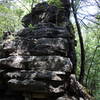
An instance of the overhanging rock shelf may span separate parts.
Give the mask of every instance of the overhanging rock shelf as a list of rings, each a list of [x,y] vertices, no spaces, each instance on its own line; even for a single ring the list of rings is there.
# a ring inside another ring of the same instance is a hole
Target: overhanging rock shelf
[[[22,21],[25,28],[21,30],[11,38],[12,34],[5,38],[4,39],[0,45],[0,100],[53,100],[91,100],[89,95],[84,90],[82,85],[77,81],[76,82],[75,76],[76,75],[72,74],[76,66],[75,44],[75,36],[74,36],[70,20],[65,16],[65,12],[64,8],[57,8],[56,6],[47,4],[48,3],[44,2],[37,5],[33,8],[31,13],[23,17]],[[68,12],[69,14],[69,9]]]

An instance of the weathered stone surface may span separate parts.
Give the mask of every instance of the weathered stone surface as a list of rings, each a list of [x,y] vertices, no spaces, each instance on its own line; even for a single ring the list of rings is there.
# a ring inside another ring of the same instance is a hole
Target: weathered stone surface
[[[72,97],[67,95],[66,93],[64,96],[57,98],[57,100],[79,100],[75,97]]]
[[[1,75],[4,77],[8,79],[14,79],[23,80],[27,79],[32,80],[38,80],[51,81],[51,80],[54,81],[64,81],[65,76],[66,78],[66,73],[65,72],[57,71],[41,71],[27,70],[18,70],[20,71],[9,72],[5,74]]]
[[[32,80],[27,79],[22,81],[20,80],[14,79],[12,79],[8,81],[9,85],[8,86],[14,90],[17,91],[23,91],[30,92],[34,92],[38,93],[36,92],[41,93],[48,93],[49,91],[48,92],[49,88],[48,86],[45,82]]]
[[[31,69],[37,71],[49,70],[52,71],[60,71],[71,72],[72,68],[72,64],[69,58],[57,56],[30,56],[32,57],[28,56],[11,56],[7,58],[0,59],[0,67],[3,68],[9,68],[7,69],[11,68],[24,69]]]
[[[23,70],[19,71],[13,72],[9,72],[5,75],[2,77],[4,77],[9,81],[6,81],[8,85],[12,90],[19,91],[23,91],[37,93],[45,93],[47,94],[51,92],[52,93],[59,93],[64,92],[64,87],[63,82],[66,76],[67,75],[63,72],[59,71],[41,71],[37,72],[37,71],[35,72],[32,70],[29,71]]]
[[[10,40],[8,41],[4,41],[2,44],[3,49],[1,50],[4,50],[6,53],[6,51],[10,53],[14,51],[16,48],[15,41],[11,40],[13,41]]]
[[[5,74],[2,75],[2,78],[3,76],[6,80],[3,81],[7,84],[8,84],[8,86],[11,90],[16,91],[25,92],[23,91],[35,93],[39,93],[43,95],[46,94],[55,93],[59,93],[64,92],[64,87],[63,82],[66,76],[65,72],[57,71],[41,71],[37,72],[36,70],[36,72],[32,70],[18,70],[20,71],[9,72]]]
[[[51,38],[42,38],[38,39],[32,39],[28,40],[24,39],[22,41],[19,39],[15,45],[13,41],[13,45],[12,42],[5,43],[7,44],[4,43],[4,47],[2,51],[3,53],[5,50],[5,53],[11,53],[15,52],[20,55],[34,55],[38,56],[41,55],[39,56],[46,55],[56,55],[67,56],[68,46],[67,40],[66,39],[58,38],[59,39]]]
[[[71,37],[71,36],[68,30],[64,27],[55,25],[56,24],[50,23],[40,23],[31,27],[26,28],[18,32],[18,34],[21,38],[22,37],[26,38],[24,37],[29,38],[43,38],[41,37],[50,38],[60,38],[58,37],[62,38],[60,37],[65,38]]]
[[[16,49],[20,51],[16,53],[19,53],[21,55],[22,52],[22,55],[26,53],[31,54],[29,55],[34,55],[38,56],[41,55],[39,56],[46,55],[56,55],[67,56],[68,47],[68,43],[66,39],[59,38],[55,39],[57,38],[42,38],[38,39],[29,39],[31,40],[23,39],[22,41],[20,40],[21,41],[17,48],[19,49]],[[20,50],[19,48],[20,46]]]
[[[68,48],[69,50],[69,45],[68,41],[70,41],[66,38],[70,38],[69,35],[69,33],[64,29],[66,28],[62,28],[54,26],[52,27],[54,28],[50,28],[49,24],[41,24],[39,25],[38,25],[36,29],[30,28],[23,29],[22,31],[18,32],[18,33],[14,39],[12,40],[9,39],[3,42],[1,48],[2,46],[1,55],[5,50],[5,55],[13,55],[13,53],[16,53],[20,55],[34,55],[38,56],[45,55],[54,55],[67,56]]]
[[[33,25],[37,24],[41,22],[45,23],[46,21],[46,23],[50,22],[53,23],[58,24],[58,25],[63,23],[63,21],[64,23],[66,19],[65,14],[66,13],[64,9],[65,8],[59,8],[59,10],[56,6],[52,5],[48,5],[46,2],[42,3],[41,3],[35,6],[37,7],[33,8],[31,13],[23,17],[22,21],[24,26],[27,27],[31,24]]]
[[[80,98],[78,99],[83,100],[92,100],[93,99],[88,93],[85,87],[80,84],[76,79],[75,75],[73,74],[71,74],[70,77],[70,88],[72,93],[78,97],[80,96]]]

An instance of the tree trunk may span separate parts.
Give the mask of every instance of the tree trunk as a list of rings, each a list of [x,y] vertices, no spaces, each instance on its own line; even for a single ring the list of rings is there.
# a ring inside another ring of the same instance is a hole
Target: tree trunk
[[[79,37],[80,46],[81,52],[81,64],[80,69],[79,82],[82,83],[83,83],[85,71],[85,53],[83,40],[82,35],[81,29],[77,18],[76,11],[74,5],[74,1],[72,0],[72,7],[75,20],[76,24]]]

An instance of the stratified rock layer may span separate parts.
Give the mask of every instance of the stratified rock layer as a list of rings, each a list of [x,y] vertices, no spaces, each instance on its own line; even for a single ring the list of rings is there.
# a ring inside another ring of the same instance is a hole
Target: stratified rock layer
[[[64,8],[57,8],[56,6],[50,5],[46,3],[43,3],[36,5],[36,7],[32,9],[32,12],[24,17],[22,20],[23,23],[26,28],[25,28],[21,30],[16,34],[14,36],[10,35],[4,39],[0,45],[0,100],[36,100],[68,100],[88,100],[90,99],[89,95],[85,92],[82,86],[76,81],[75,76],[71,74],[75,68],[76,61],[75,50],[75,38],[71,31],[70,27],[68,28],[69,19],[68,15],[66,18]],[[64,23],[67,19],[68,23],[67,24]]]

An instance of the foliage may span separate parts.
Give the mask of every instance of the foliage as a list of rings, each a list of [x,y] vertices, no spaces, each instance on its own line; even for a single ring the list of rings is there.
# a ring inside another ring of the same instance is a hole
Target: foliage
[[[13,2],[10,2],[9,3],[4,4],[6,3],[1,3],[0,6],[0,36],[2,36],[4,31],[9,31],[13,32],[21,27],[21,23],[20,25],[21,21],[20,23],[21,17],[22,16],[24,11],[22,9],[15,7],[13,6],[15,6]],[[8,4],[10,3],[10,5]]]
[[[62,4],[60,0],[48,0],[48,3],[51,4],[56,5],[58,7],[62,7]]]
[[[83,31],[84,29],[83,37],[84,37],[85,53],[86,57],[85,62],[85,73],[84,84],[96,98],[96,100],[99,100],[100,99],[99,95],[100,91],[100,78],[99,80],[100,74],[100,59],[99,61],[100,57],[100,28],[99,28],[100,26],[92,24],[91,25],[92,28],[88,28],[86,29],[82,28]],[[80,70],[80,53],[79,42],[78,45],[76,49],[77,53],[77,78],[78,78]]]
[[[13,23],[12,25],[13,22],[13,18],[11,17],[12,15],[12,11],[8,10],[10,9],[4,6],[5,5],[0,5],[0,33],[2,34],[3,31],[8,30],[13,30]],[[9,25],[10,23],[11,25]]]
[[[99,26],[97,25],[92,27],[94,27],[93,31],[92,29],[87,30],[88,32],[87,36],[86,37],[85,43],[86,53],[86,61],[85,68],[86,66],[85,73],[86,71],[85,85],[90,89],[93,94],[97,95],[98,90],[100,93],[100,84],[98,84],[100,81],[100,80],[98,80],[100,76],[100,59],[99,61],[100,55],[100,45],[99,47],[100,43],[100,36],[99,32],[100,34],[100,29],[98,28]]]

